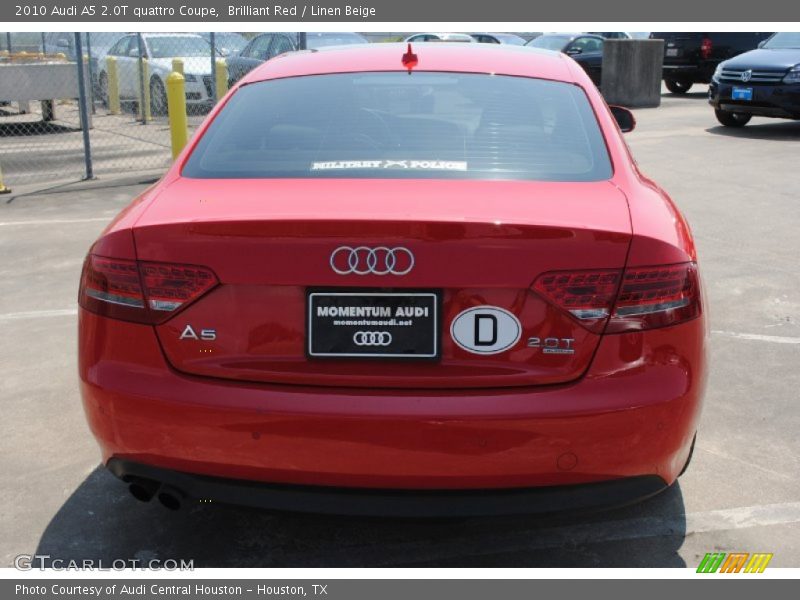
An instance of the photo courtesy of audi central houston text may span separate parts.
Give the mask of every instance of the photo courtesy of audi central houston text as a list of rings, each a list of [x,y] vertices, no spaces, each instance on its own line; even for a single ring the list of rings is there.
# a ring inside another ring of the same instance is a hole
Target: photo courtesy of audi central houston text
[[[545,513],[604,509],[635,503],[669,489],[690,464],[699,427],[706,381],[709,306],[691,228],[669,195],[638,168],[623,136],[637,125],[630,110],[606,102],[587,71],[566,52],[507,43],[473,43],[416,40],[379,44],[347,43],[288,53],[247,68],[215,104],[163,177],[131,200],[87,249],[78,292],[78,365],[83,409],[106,468],[141,501],[157,500],[169,509],[206,502],[315,513],[426,517]],[[753,68],[752,93],[761,98],[760,54],[723,64],[712,78],[710,102],[733,115],[767,114],[727,93],[729,72]],[[151,99],[163,107],[161,79]]]

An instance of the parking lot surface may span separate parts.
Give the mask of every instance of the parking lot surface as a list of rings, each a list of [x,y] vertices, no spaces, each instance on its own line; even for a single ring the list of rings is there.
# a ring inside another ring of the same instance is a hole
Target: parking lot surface
[[[76,296],[82,260],[88,248],[110,218],[146,185],[147,176],[97,180],[33,195],[0,196],[0,325],[4,334],[0,349],[3,434],[0,438],[0,500],[5,511],[0,526],[0,563],[10,567],[16,555],[37,553],[65,559],[194,559],[196,567],[329,566],[696,567],[706,552],[773,552],[771,567],[800,566],[800,326],[798,150],[800,146],[800,123],[755,118],[744,130],[719,127],[701,91],[681,97],[664,94],[661,108],[636,111],[637,129],[626,137],[641,168],[670,193],[690,220],[697,242],[708,296],[712,334],[710,379],[694,460],[687,474],[670,491],[637,506],[586,516],[477,518],[456,520],[394,520],[281,514],[217,505],[198,505],[173,514],[155,502],[142,504],[98,464],[99,453],[85,423],[79,399],[76,368]]]

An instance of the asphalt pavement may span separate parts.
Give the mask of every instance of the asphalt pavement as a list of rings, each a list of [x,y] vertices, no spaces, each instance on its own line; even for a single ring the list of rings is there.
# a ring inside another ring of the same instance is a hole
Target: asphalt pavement
[[[800,123],[756,118],[743,130],[719,127],[701,91],[681,97],[664,94],[660,108],[636,110],[637,129],[626,137],[641,168],[671,194],[688,218],[695,235],[708,294],[711,329],[711,368],[709,385],[693,463],[677,485],[661,495],[635,506],[588,516],[474,518],[457,520],[404,520],[283,514],[219,505],[199,505],[174,513],[156,503],[142,504],[99,465],[99,452],[85,423],[78,393],[76,365],[76,295],[83,256],[109,219],[147,185],[152,175],[109,177],[26,195],[0,196],[0,343],[2,431],[0,438],[0,566],[11,566],[16,555],[37,553],[65,559],[194,559],[196,566],[223,567],[271,566],[276,567],[329,566],[696,567],[706,552],[773,552],[771,567],[800,566],[800,286],[800,189],[798,178]]]

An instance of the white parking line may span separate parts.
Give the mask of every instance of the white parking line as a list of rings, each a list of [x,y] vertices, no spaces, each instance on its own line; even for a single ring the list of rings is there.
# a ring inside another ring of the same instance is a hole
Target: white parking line
[[[106,222],[110,221],[114,214],[109,214],[108,216],[91,218],[77,219],[62,219],[44,220],[44,219],[24,221],[16,221],[0,222],[0,227],[7,226],[57,225],[96,222]]]
[[[46,310],[19,312],[0,314],[0,321],[5,321],[29,319],[34,319],[52,317],[73,316],[77,315],[77,308],[72,308],[70,309],[62,309]]]
[[[751,334],[720,330],[712,330],[711,334],[735,338],[738,339],[767,342],[782,344],[800,344],[800,337],[776,336],[756,334]]]

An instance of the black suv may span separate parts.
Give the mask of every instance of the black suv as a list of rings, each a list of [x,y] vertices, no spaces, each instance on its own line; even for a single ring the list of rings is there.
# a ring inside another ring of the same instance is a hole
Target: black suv
[[[740,127],[745,125],[753,115],[779,118],[800,119],[800,33],[781,32],[775,34],[754,50],[720,63],[712,77],[709,93],[709,102],[714,108],[718,121],[727,126]]]
[[[720,62],[747,51],[757,48],[758,44],[769,37],[772,33],[756,33],[726,32],[720,33],[652,32],[649,38],[664,40],[663,78],[669,91],[678,94],[686,93],[694,83],[709,83],[712,75]]]

